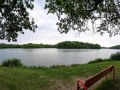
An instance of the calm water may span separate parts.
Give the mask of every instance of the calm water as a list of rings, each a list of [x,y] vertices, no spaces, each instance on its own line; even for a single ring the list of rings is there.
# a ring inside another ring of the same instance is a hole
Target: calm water
[[[37,65],[44,66],[60,65],[64,65],[79,64],[83,64],[88,62],[97,58],[107,58],[113,53],[119,52],[120,50],[110,49],[50,49],[52,48],[46,49],[47,48],[44,48],[40,49],[0,49],[0,62],[1,64],[2,60],[9,58],[17,58],[21,59],[23,64],[29,66],[39,66]]]

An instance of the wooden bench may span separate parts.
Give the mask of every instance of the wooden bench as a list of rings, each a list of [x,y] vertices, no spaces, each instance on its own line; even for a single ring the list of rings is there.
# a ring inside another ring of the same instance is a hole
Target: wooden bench
[[[112,65],[108,67],[103,70],[95,75],[89,78],[83,82],[82,80],[78,80],[77,83],[77,90],[87,90],[87,89],[98,81],[105,76],[107,79],[107,74],[110,74],[108,73],[113,72],[113,80],[115,76],[115,69],[113,65]]]

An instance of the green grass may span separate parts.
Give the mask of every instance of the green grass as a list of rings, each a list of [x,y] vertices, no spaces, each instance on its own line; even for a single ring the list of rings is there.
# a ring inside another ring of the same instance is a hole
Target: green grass
[[[0,90],[71,90],[70,87],[72,87],[76,85],[76,80],[80,78],[88,78],[88,77],[93,75],[97,73],[106,67],[110,65],[114,65],[116,70],[116,80],[114,81],[110,80],[102,82],[102,84],[96,89],[99,90],[118,90],[117,86],[118,87],[120,87],[120,61],[111,61],[107,62],[103,62],[90,64],[80,65],[67,66],[55,67],[48,68],[46,67],[29,67],[31,68],[25,67],[17,67],[13,68],[7,67],[0,67]],[[108,86],[113,88],[114,89],[108,89]],[[106,89],[100,88],[104,86],[104,87]],[[77,88],[75,87],[74,87],[74,90]],[[115,86],[117,88],[114,88]],[[107,86],[106,84],[107,82]]]
[[[96,89],[97,90],[120,90],[119,86],[120,88],[120,81],[111,79],[107,79],[103,81],[102,82]]]

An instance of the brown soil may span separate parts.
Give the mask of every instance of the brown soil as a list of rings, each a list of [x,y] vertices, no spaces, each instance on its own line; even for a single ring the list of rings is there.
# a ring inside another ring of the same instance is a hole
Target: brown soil
[[[56,83],[55,84],[50,86],[49,89],[50,90],[77,90],[77,80],[82,80],[83,82],[88,78],[86,77],[82,77],[78,78],[80,77],[77,77],[73,78],[71,82],[67,81],[66,82],[61,80],[62,81],[56,81]],[[102,81],[106,78],[103,78],[100,80],[99,81],[89,88],[87,89],[90,90],[94,90],[101,82]]]

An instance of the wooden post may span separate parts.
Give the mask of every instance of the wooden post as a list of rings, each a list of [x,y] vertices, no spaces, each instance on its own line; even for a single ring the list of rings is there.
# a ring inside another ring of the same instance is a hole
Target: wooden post
[[[115,80],[115,68],[113,66],[113,80]]]
[[[80,80],[78,80],[77,83],[77,90],[87,90],[87,88],[84,83]]]

